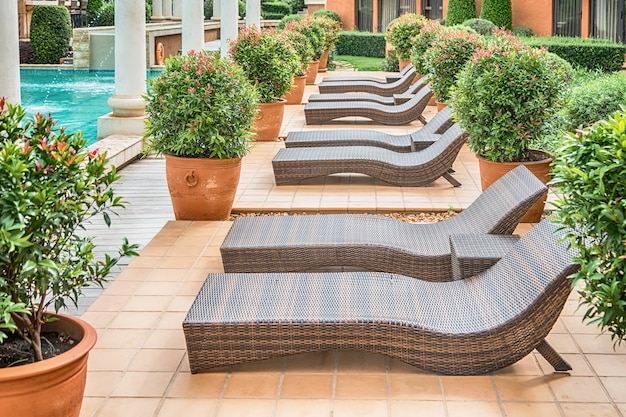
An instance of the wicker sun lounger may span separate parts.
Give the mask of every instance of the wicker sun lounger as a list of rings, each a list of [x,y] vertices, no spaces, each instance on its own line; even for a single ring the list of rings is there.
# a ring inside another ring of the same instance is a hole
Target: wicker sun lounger
[[[401,71],[398,74],[388,75],[384,78],[369,76],[363,76],[359,75],[349,76],[323,77],[322,81],[327,82],[365,82],[363,81],[372,82],[377,82],[383,84],[387,84],[396,81],[404,76],[409,71],[413,70],[413,64],[409,64]]]
[[[427,122],[423,116],[423,112],[433,94],[431,90],[428,86],[423,86],[416,94],[409,97],[405,96],[408,100],[400,104],[394,105],[388,105],[367,101],[344,101],[322,102],[310,102],[305,105],[304,109],[306,124],[318,124],[345,117],[361,117],[370,119],[377,123],[387,125],[406,125],[417,119],[424,124]]]
[[[307,352],[342,350],[367,351],[386,355],[422,369],[444,374],[471,375],[488,373],[511,365],[537,349],[557,371],[572,369],[545,340],[562,310],[571,288],[567,277],[576,270],[565,242],[558,243],[557,227],[544,220],[522,237],[502,259],[489,269],[468,279],[449,282],[434,282],[381,272],[209,274],[183,323],[191,373],[203,372],[217,367]],[[415,275],[421,279],[421,270],[415,269]]]
[[[353,267],[419,277],[431,281],[444,281],[452,278],[452,266],[449,236],[457,234],[511,234],[531,206],[547,192],[547,187],[524,167],[518,167],[506,174],[487,189],[467,208],[449,220],[428,224],[412,224],[389,218],[371,215],[339,214],[242,217],[236,219],[220,248],[224,272],[289,272],[305,271],[328,267]]]
[[[338,129],[316,130],[307,130],[296,132],[289,132],[284,142],[286,148],[309,147],[350,146],[376,146],[398,152],[410,152],[422,150],[434,143],[448,129],[454,124],[452,117],[452,111],[450,107],[446,107],[438,113],[423,127],[413,133],[402,135],[394,135],[370,129]]]
[[[323,94],[312,94],[307,98],[308,103],[317,102],[333,102],[356,101],[365,101],[377,103],[385,105],[394,105],[401,104],[407,101],[415,94],[427,84],[423,82],[419,81],[414,83],[405,91],[401,94],[395,94],[392,96],[385,96],[373,93],[345,93]]]
[[[322,80],[318,87],[320,93],[324,94],[337,93],[360,92],[374,93],[380,95],[391,96],[394,94],[400,94],[407,90],[410,85],[415,81],[416,73],[415,68],[411,68],[399,79],[390,83],[383,83],[368,81],[355,81],[329,82]]]
[[[364,146],[290,148],[280,149],[272,161],[275,181],[278,185],[339,173],[357,173],[364,174],[397,186],[424,186],[442,177],[456,187],[462,185],[451,176],[450,169],[466,139],[466,134],[458,125],[454,125],[430,146],[418,152],[400,153],[378,147]]]

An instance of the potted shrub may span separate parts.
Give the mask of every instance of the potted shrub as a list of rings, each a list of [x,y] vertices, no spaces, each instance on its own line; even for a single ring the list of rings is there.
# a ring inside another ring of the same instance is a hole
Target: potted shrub
[[[411,51],[414,37],[419,34],[423,27],[429,20],[420,14],[408,13],[399,17],[389,25],[386,35],[386,39],[392,46],[396,52],[399,61],[400,71],[411,61]]]
[[[578,252],[575,262],[580,265],[580,270],[572,276],[573,284],[581,297],[581,305],[586,308],[584,319],[596,324],[604,331],[609,332],[614,343],[618,344],[626,339],[626,198],[626,141],[626,115],[622,109],[607,118],[574,133],[567,133],[562,147],[556,150],[551,184],[558,188],[559,197],[556,202],[556,220],[567,227],[567,239]]]
[[[300,60],[300,64],[294,76],[292,87],[283,98],[285,99],[287,104],[301,104],[301,103],[305,89],[308,67],[313,57],[313,51],[307,37],[300,32],[289,29],[289,24],[286,29],[281,33],[289,40],[297,53]]]
[[[326,34],[324,28],[320,25],[315,23],[311,17],[307,17],[306,19],[302,19],[289,24],[288,28],[299,32],[305,35],[309,41],[313,52],[313,57],[308,69],[306,84],[310,85],[315,84],[316,78],[319,68],[320,59],[324,49],[324,45],[326,38]]]
[[[148,81],[148,91],[145,96],[146,104],[145,138],[149,140],[145,151],[165,155],[167,181],[176,218],[188,220],[223,220],[229,217],[238,184],[242,158],[249,150],[250,130],[258,105],[258,93],[240,67],[212,52],[203,51],[199,52],[191,51],[187,55],[169,57],[165,62],[165,70],[157,77]]]
[[[439,21],[429,20],[423,24],[419,33],[415,34],[412,39],[409,55],[410,62],[414,65],[417,73],[424,75],[428,74],[428,68],[424,59],[424,55],[427,49],[429,48],[436,38],[440,36],[442,32],[449,30],[438,22]]]
[[[111,223],[110,214],[114,208],[124,207],[124,203],[110,186],[119,178],[114,167],[109,165],[105,155],[86,149],[86,139],[57,128],[51,118],[38,114],[31,120],[25,121],[25,111],[18,105],[13,106],[0,99],[0,189],[0,207],[2,219],[0,226],[0,240],[2,247],[0,259],[0,327],[15,333],[5,341],[3,331],[0,340],[0,358],[3,364],[0,374],[0,404],[12,415],[42,415],[58,417],[79,416],[86,377],[88,355],[96,340],[96,330],[83,320],[57,313],[70,302],[76,304],[84,288],[93,284],[102,285],[121,257],[135,255],[136,245],[129,245],[125,238],[116,256],[105,255],[104,259],[95,258],[93,237],[79,232],[84,222],[102,214],[107,225]],[[58,350],[56,341],[67,340],[66,349]],[[21,349],[23,355],[11,356]],[[55,337],[47,332],[58,332]]]
[[[293,77],[301,65],[300,58],[288,39],[284,36],[273,31],[265,30],[261,31],[253,25],[240,30],[237,39],[230,43],[230,56],[243,70],[248,79],[258,89],[260,102],[259,111],[253,126],[255,139],[261,141],[272,141],[278,139],[284,113],[285,100],[281,98],[291,89]]]
[[[544,183],[548,181],[551,155],[543,151],[532,149],[533,145],[541,140],[547,125],[560,109],[562,100],[566,95],[573,71],[566,61],[546,51],[525,46],[511,34],[503,30],[496,30],[492,42],[478,49],[460,72],[456,84],[451,91],[449,102],[459,123],[468,133],[470,150],[477,155],[480,169],[482,188],[486,188],[501,175],[521,163],[525,163]],[[542,213],[544,200],[535,206],[523,220],[527,222],[536,221]]]
[[[437,100],[439,110],[448,101],[449,95],[449,90],[455,85],[458,72],[462,69],[465,63],[482,43],[481,38],[478,34],[471,33],[461,30],[450,29],[441,32],[424,54],[423,59],[428,70],[431,75],[430,85]]]
[[[325,33],[323,51],[320,57],[320,61],[318,69],[319,72],[325,72],[327,68],[329,52],[333,50],[338,40],[339,34],[341,30],[341,21],[337,13],[328,11],[324,9],[314,12],[313,19],[314,23],[322,27]]]

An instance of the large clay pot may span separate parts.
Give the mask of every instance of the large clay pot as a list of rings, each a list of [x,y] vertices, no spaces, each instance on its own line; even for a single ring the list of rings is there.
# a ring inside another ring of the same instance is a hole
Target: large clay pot
[[[272,103],[261,103],[259,106],[259,110],[255,119],[253,122],[252,131],[256,141],[276,141],[279,135],[284,115],[286,100],[282,99]]]
[[[443,109],[447,107],[447,104],[443,102],[436,100],[436,105],[438,113],[439,112],[443,110]]]
[[[165,154],[166,166],[166,176],[174,213],[177,220],[225,220],[229,218],[237,189],[241,167],[241,158],[226,159],[206,158],[183,158]]]
[[[0,405],[2,410],[2,415],[24,417],[79,417],[82,403],[87,374],[88,354],[95,344],[97,339],[97,332],[91,325],[77,318],[62,314],[57,314],[59,320],[44,325],[43,331],[58,331],[69,334],[73,338],[79,341],[72,349],[56,356],[36,363],[0,369]]]
[[[329,50],[325,50],[322,54],[320,58],[319,63],[318,72],[326,72],[327,70],[327,66],[329,54]]]
[[[398,60],[399,64],[399,71],[402,71],[405,67],[411,63],[411,61],[409,60],[400,59]]]
[[[305,89],[307,75],[302,76],[298,76],[294,77],[293,85],[287,94],[283,97],[286,101],[286,104],[290,105],[295,104],[301,104]]]
[[[315,84],[317,75],[318,74],[319,64],[319,60],[315,60],[317,61],[312,61],[309,65],[309,66],[307,74],[306,83],[307,85],[311,85]]]
[[[481,185],[483,191],[505,174],[520,165],[524,165],[538,178],[546,185],[550,179],[550,165],[552,162],[552,155],[548,152],[537,150],[530,150],[535,157],[536,161],[528,162],[495,162],[489,161],[477,155],[481,179]],[[527,223],[538,223],[544,210],[547,196],[547,193],[533,205],[521,221]]]

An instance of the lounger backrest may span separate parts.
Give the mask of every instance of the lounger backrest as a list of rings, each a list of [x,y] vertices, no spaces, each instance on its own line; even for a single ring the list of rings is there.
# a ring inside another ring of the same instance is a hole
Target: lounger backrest
[[[412,109],[428,96],[429,98],[432,94],[432,91],[428,85],[425,85],[410,99],[404,103],[393,106],[388,106],[380,105],[384,110],[391,112],[403,112]]]
[[[408,87],[415,77],[416,75],[416,71],[414,67],[411,68],[397,80],[384,86],[381,86],[381,88],[388,89],[393,89],[405,85]],[[366,82],[362,84],[367,84]]]
[[[486,190],[466,209],[447,221],[450,227],[460,227],[468,233],[478,233],[511,234],[517,226],[522,217],[534,203],[547,192],[547,187],[533,174],[525,166],[519,166],[506,174],[494,183]]]
[[[442,134],[451,127],[454,123],[452,116],[452,110],[450,107],[446,107],[440,111],[423,127],[419,131],[412,134],[412,136],[416,134],[418,135],[423,134]]]
[[[404,67],[402,71],[399,72],[400,76],[403,76],[408,72],[415,69],[412,63],[410,63]]]
[[[429,161],[436,159],[450,148],[453,147],[453,150],[460,149],[466,138],[466,133],[457,123],[449,129],[437,140],[430,146],[420,151],[406,154],[416,159],[415,163],[423,164]],[[456,160],[456,154],[452,156]],[[446,170],[449,166],[445,168]]]

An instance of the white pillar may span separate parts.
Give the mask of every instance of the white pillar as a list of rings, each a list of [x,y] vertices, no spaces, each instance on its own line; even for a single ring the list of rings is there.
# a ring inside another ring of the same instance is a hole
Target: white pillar
[[[203,4],[203,0],[184,0],[182,7],[182,51],[184,55],[191,50],[195,50],[198,51],[204,49],[204,27]]]
[[[213,3],[213,14],[211,18],[213,20],[220,20],[221,18],[221,0],[214,0]]]
[[[172,17],[172,0],[163,0],[162,5],[163,17],[166,19],[171,19]]]
[[[162,20],[163,18],[163,0],[153,0],[152,3],[152,20]]]
[[[246,0],[246,25],[249,26],[255,25],[258,29],[261,27],[261,13],[260,0]]]
[[[21,103],[20,86],[20,78],[18,20],[18,2],[14,0],[0,2],[0,97],[5,97],[7,101],[13,104]]]
[[[237,38],[238,34],[238,2],[231,0],[221,0],[221,14],[220,37],[221,44],[220,45],[221,52],[220,53],[223,58],[228,54],[229,45],[229,41]]]
[[[112,113],[99,119],[98,126],[98,138],[114,134],[141,135],[143,131],[143,121],[145,114],[145,103],[142,97],[146,90],[146,39],[144,2],[133,0],[117,0],[115,10],[115,94],[107,100],[107,104],[113,109]]]
[[[183,0],[172,0],[172,15],[174,19],[181,19],[182,15],[182,6]],[[189,0],[185,0],[186,3]]]

